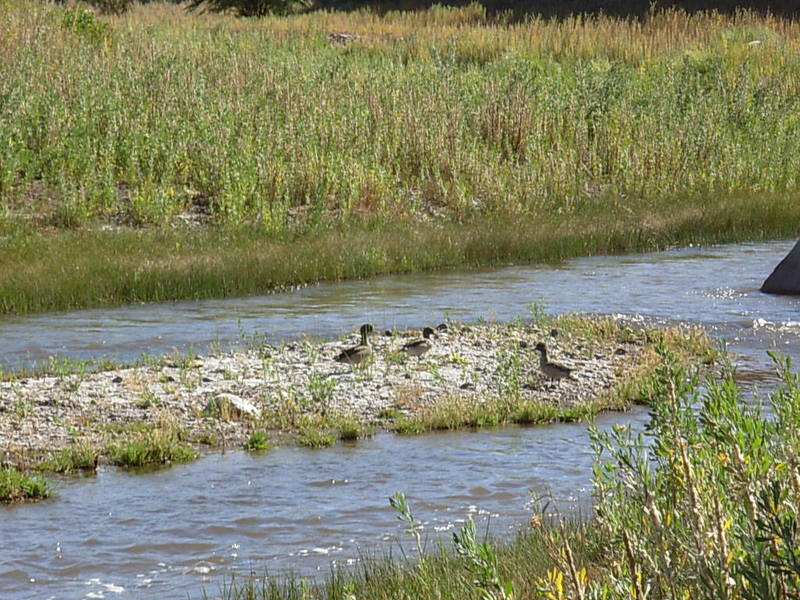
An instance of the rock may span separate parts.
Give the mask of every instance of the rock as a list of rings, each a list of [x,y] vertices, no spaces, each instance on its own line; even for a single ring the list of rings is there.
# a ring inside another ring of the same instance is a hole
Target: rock
[[[760,288],[762,292],[773,294],[790,295],[800,295],[800,241],[798,241],[792,249],[780,263],[776,267],[771,274],[764,282]]]
[[[123,379],[120,375],[116,376],[112,379],[112,383],[119,384],[117,383],[122,383]]]
[[[238,396],[228,393],[221,393],[210,400],[203,411],[208,415],[214,416],[226,421],[237,420],[241,420],[246,417],[255,415],[258,409],[250,402]]]

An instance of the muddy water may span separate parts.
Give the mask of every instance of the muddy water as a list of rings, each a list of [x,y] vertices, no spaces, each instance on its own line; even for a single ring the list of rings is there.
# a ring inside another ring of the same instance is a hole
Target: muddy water
[[[285,448],[257,456],[235,452],[144,475],[106,468],[93,478],[60,480],[58,500],[0,509],[0,598],[198,598],[204,586],[212,595],[229,573],[253,569],[308,574],[359,558],[360,553],[396,551],[401,528],[386,501],[394,490],[405,491],[428,536],[446,535],[470,514],[499,533],[520,526],[530,514],[530,495],[549,495],[558,511],[588,511],[591,455],[584,425],[559,425],[433,435],[414,438],[380,435],[358,444],[319,451]],[[195,345],[199,350],[214,340],[224,345],[257,331],[277,339],[303,332],[327,337],[368,319],[383,328],[441,321],[445,314],[462,319],[484,317],[506,319],[527,314],[526,303],[542,299],[550,312],[573,310],[632,314],[700,322],[730,342],[746,379],[769,386],[771,368],[764,349],[776,348],[800,360],[800,299],[762,295],[756,288],[792,245],[791,241],[575,260],[555,267],[515,267],[474,272],[435,273],[320,286],[267,297],[148,306],[9,319],[1,322],[0,360],[8,369],[57,352],[84,359],[104,354],[125,358]],[[617,422],[643,423],[647,413],[607,414],[598,421],[602,428]]]

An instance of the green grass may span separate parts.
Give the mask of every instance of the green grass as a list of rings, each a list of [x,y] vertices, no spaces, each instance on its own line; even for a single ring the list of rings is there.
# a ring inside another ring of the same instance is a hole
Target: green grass
[[[250,452],[263,452],[273,447],[269,440],[267,433],[258,429],[252,433],[243,445],[244,449]]]
[[[35,469],[41,471],[67,474],[79,471],[94,471],[97,467],[100,454],[100,450],[94,446],[87,442],[78,442],[53,452],[35,464]]]
[[[52,486],[45,480],[36,476],[30,476],[13,468],[7,467],[0,467],[0,503],[11,503],[25,501],[36,501],[48,498],[53,494]]]
[[[252,294],[308,282],[461,265],[549,261],[585,254],[657,249],[681,244],[795,236],[800,222],[800,116],[800,23],[742,12],[735,16],[660,12],[641,21],[604,18],[506,23],[490,19],[478,6],[402,13],[319,13],[251,20],[185,13],[180,7],[159,3],[140,6],[124,17],[96,17],[47,3],[11,0],[0,4],[0,46],[13,49],[0,58],[0,269],[0,313],[20,313],[145,301]],[[344,31],[361,36],[345,45],[330,43],[327,34]],[[173,226],[186,219],[200,223],[197,227]]]
[[[332,433],[325,429],[318,428],[311,426],[307,426],[299,431],[297,438],[297,442],[300,446],[310,448],[324,448],[332,445],[337,441],[337,437]]]
[[[147,426],[136,431],[128,431],[121,434],[121,438],[109,444],[106,450],[106,454],[110,463],[124,467],[139,467],[144,466],[167,465],[174,463],[187,462],[197,458],[198,454],[190,444],[182,441],[180,432],[173,427],[166,427],[162,428]]]
[[[501,426],[510,424],[535,425],[559,422],[570,422],[593,419],[601,407],[592,403],[585,403],[578,406],[559,406],[547,403],[515,398],[489,399],[478,405],[455,396],[438,402],[431,407],[418,413],[399,417],[390,426],[393,431],[406,435],[416,435],[434,431]]]

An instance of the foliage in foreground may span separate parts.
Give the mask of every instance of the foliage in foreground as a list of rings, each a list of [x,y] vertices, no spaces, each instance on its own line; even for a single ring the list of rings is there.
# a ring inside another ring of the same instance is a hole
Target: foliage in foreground
[[[674,365],[663,370],[661,401],[655,404],[646,435],[619,426],[606,433],[594,432],[594,441],[599,459],[595,467],[596,523],[608,541],[612,560],[603,579],[572,578],[570,597],[658,599],[663,598],[782,600],[800,597],[800,377],[790,371],[790,360],[773,357],[785,384],[773,394],[768,408],[746,399],[731,377],[708,382],[701,397],[695,381],[691,381]]]
[[[226,599],[378,599],[497,600],[503,599],[572,600],[658,600],[690,598],[700,600],[788,600],[800,597],[800,387],[800,375],[791,372],[789,361],[774,357],[784,385],[772,394],[768,407],[745,398],[730,374],[707,382],[701,395],[697,381],[667,355],[657,383],[659,398],[645,433],[618,427],[606,432],[594,431],[596,515],[592,521],[581,524],[546,520],[538,514],[532,521],[533,529],[506,545],[495,546],[477,539],[469,523],[454,535],[455,553],[441,547],[422,555],[416,563],[364,559],[356,570],[335,569],[321,586],[304,580],[260,578],[234,580],[221,594]],[[418,524],[401,494],[395,494],[390,501],[421,550]]]
[[[15,469],[10,467],[0,467],[0,503],[9,503],[23,501],[34,501],[44,499],[52,495],[53,491],[50,485],[40,477],[30,476]]]

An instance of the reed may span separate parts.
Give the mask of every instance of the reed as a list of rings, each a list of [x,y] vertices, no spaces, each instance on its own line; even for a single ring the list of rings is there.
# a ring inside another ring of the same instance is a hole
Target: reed
[[[246,294],[315,281],[448,266],[562,259],[580,254],[664,248],[669,245],[795,235],[800,221],[798,144],[800,23],[743,11],[736,14],[657,12],[642,20],[593,17],[506,23],[477,6],[402,12],[326,12],[251,20],[185,12],[181,6],[158,3],[138,6],[122,16],[100,16],[77,7],[7,0],[0,5],[0,74],[0,244],[0,313],[17,313],[129,302]],[[339,31],[356,36],[341,44],[326,37]]]

